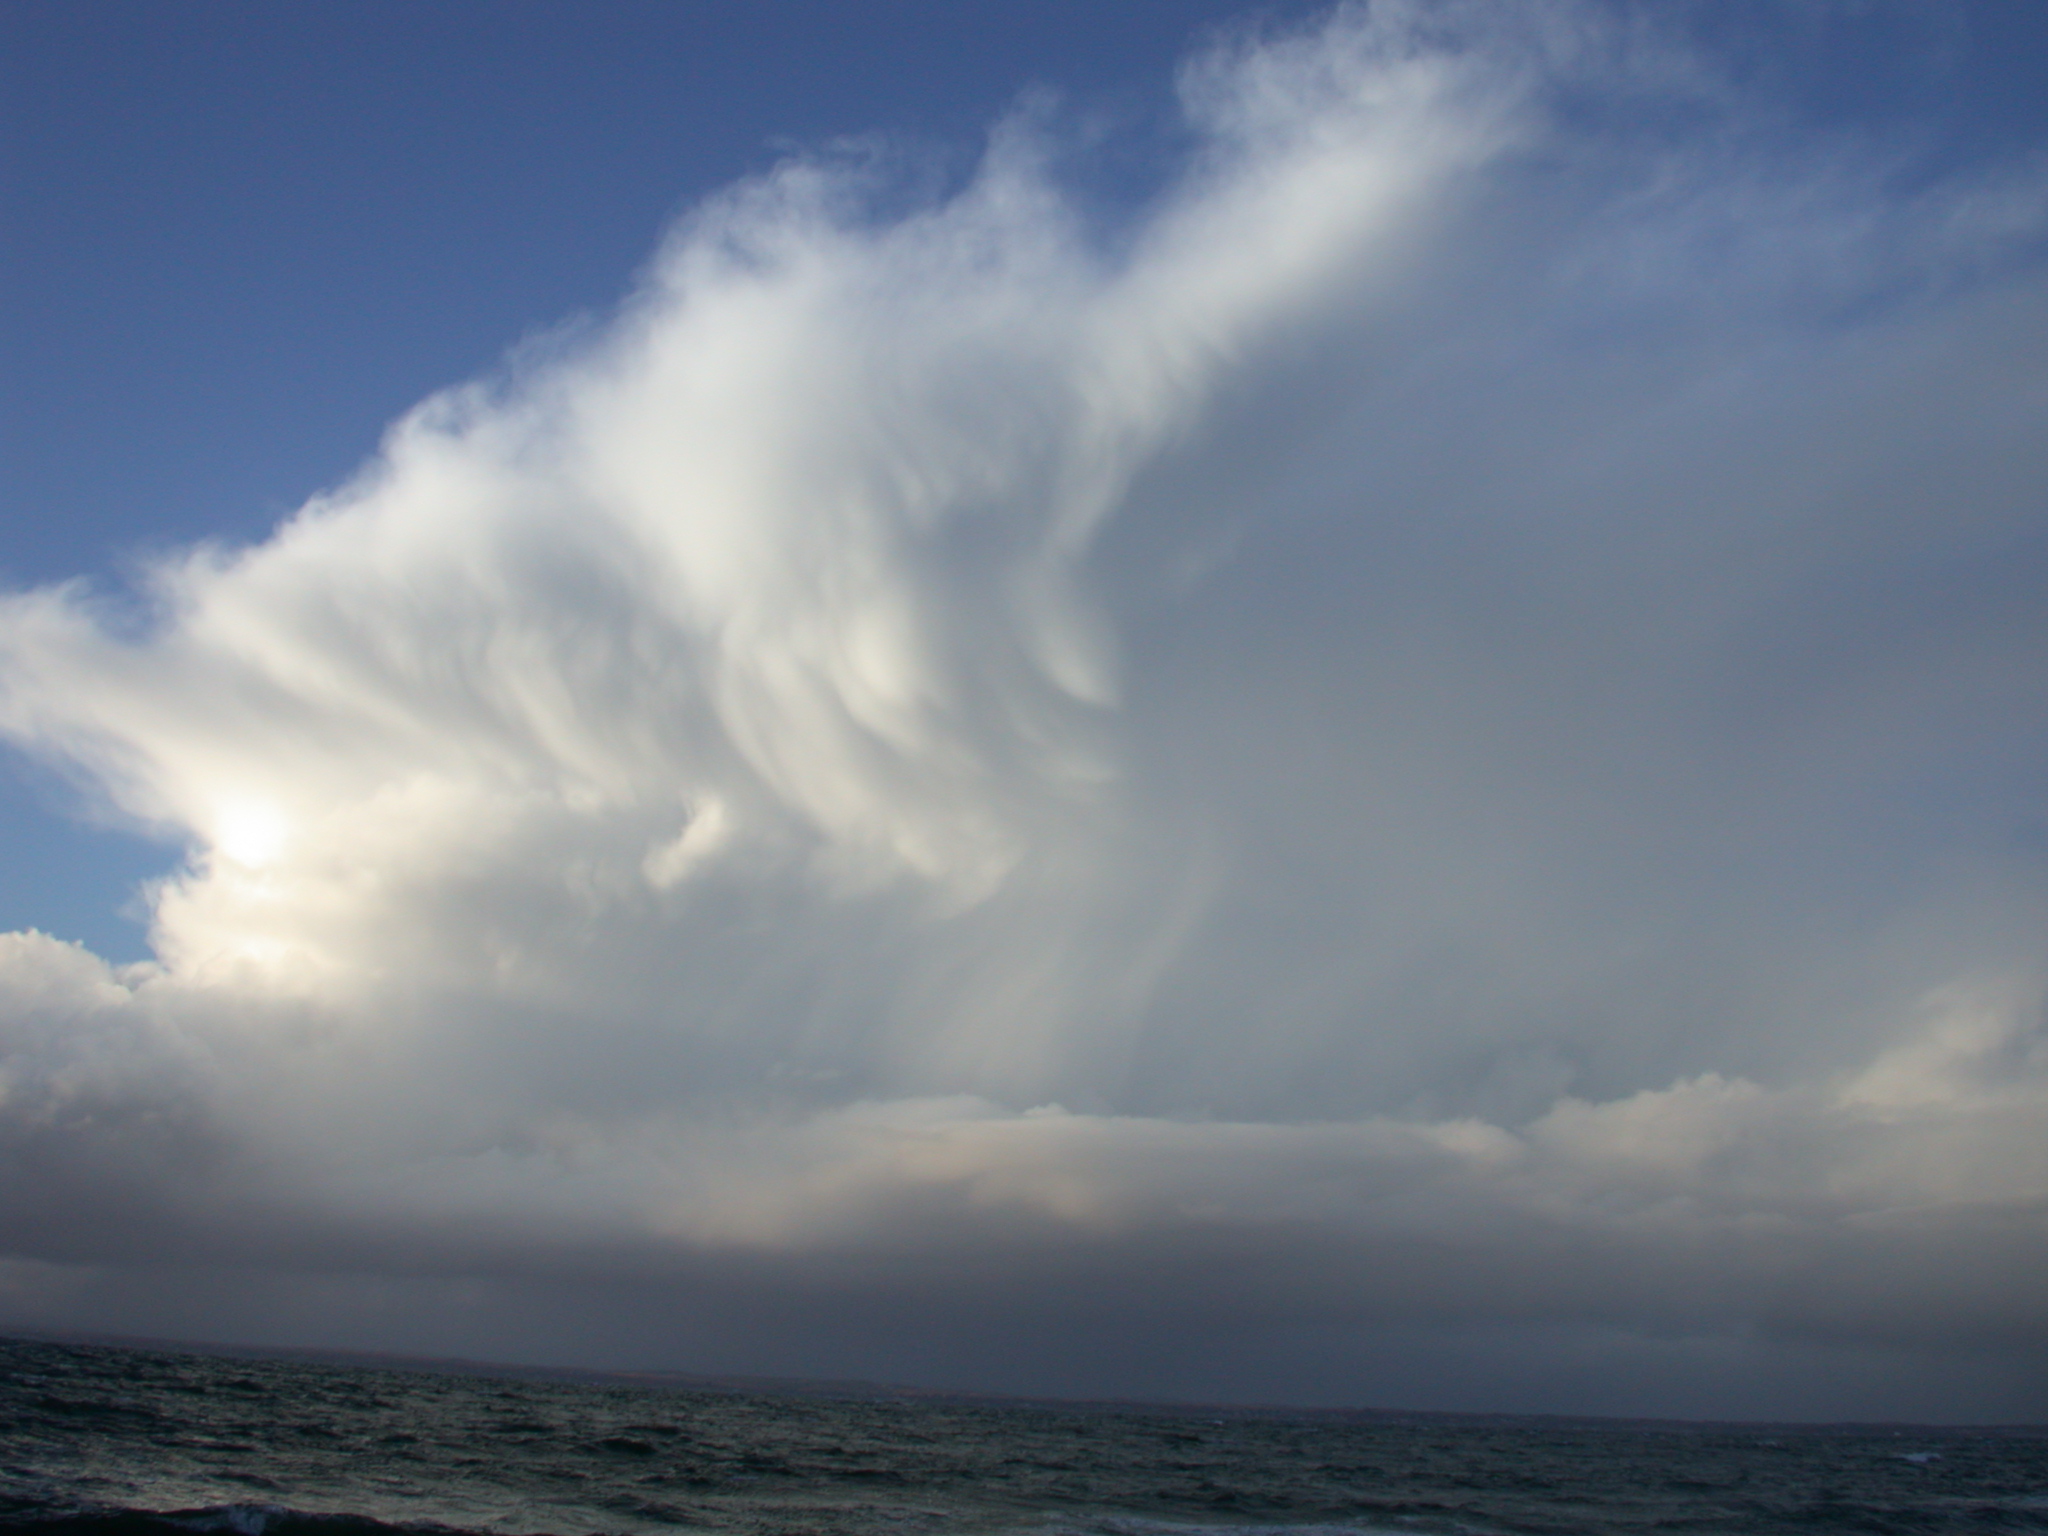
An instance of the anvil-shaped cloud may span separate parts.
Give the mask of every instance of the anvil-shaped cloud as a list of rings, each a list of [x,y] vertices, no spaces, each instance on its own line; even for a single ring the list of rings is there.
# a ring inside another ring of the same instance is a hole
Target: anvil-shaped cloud
[[[1675,1412],[2048,1416],[2048,1098],[2041,789],[2048,762],[2048,174],[2037,162],[1908,179],[1876,153],[1775,128],[1693,52],[1592,8],[1343,8],[1313,28],[1212,49],[1182,75],[1194,146],[1168,192],[1111,228],[1061,189],[1077,141],[1042,103],[1006,124],[963,189],[894,215],[886,153],[801,158],[689,216],[614,322],[421,406],[360,475],[248,549],[199,549],[159,563],[139,604],[67,585],[0,603],[0,727],[191,852],[151,896],[156,963],[121,970],[34,932],[0,938],[0,1305],[11,1320],[651,1365],[878,1375],[993,1388]]]

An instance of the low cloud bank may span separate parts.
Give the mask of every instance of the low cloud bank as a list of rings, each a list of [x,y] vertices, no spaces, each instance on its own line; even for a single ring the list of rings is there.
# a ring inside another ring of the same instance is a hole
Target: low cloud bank
[[[132,604],[70,585],[0,599],[0,729],[94,785],[115,813],[187,841],[186,867],[150,892],[156,963],[120,970],[37,933],[0,937],[0,1318],[716,1369],[847,1371],[973,1386],[1608,1410],[2015,1417],[2048,1413],[2048,1039],[2042,1015],[2043,492],[2048,489],[2048,182],[2037,161],[1906,180],[1877,155],[1790,140],[1687,50],[1586,7],[1479,7],[1426,21],[1389,5],[1205,54],[1182,79],[1198,146],[1172,190],[1121,229],[1096,229],[1061,191],[1062,127],[1040,111],[1002,126],[970,184],[903,217],[872,214],[887,164],[800,159],[692,214],[602,337],[415,411],[361,475],[253,546],[166,559]]]

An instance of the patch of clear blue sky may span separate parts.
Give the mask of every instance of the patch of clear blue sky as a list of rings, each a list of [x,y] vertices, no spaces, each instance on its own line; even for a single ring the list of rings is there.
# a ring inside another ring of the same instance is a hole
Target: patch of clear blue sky
[[[1028,87],[1048,86],[1121,127],[1086,176],[1106,208],[1137,199],[1169,159],[1172,64],[1204,30],[1251,13],[1285,20],[1320,8],[1293,0],[1252,8],[1233,0],[862,0],[7,0],[0,21],[0,577],[15,587],[83,575],[116,585],[142,555],[204,537],[247,542],[366,458],[387,423],[431,391],[487,370],[523,335],[614,303],[677,211],[794,148],[875,132],[926,146],[964,171],[988,122]],[[2043,142],[2048,9],[2040,0],[1721,0],[1650,8],[1692,17],[1733,62],[1810,122],[1921,136],[1924,164],[1966,160]],[[124,960],[144,953],[132,890],[176,862],[178,850],[80,822],[76,795],[43,769],[0,763],[0,930],[35,925]]]

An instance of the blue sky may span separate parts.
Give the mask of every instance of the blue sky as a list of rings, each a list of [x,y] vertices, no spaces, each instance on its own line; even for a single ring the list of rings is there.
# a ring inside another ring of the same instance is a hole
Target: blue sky
[[[1371,6],[12,5],[5,14],[5,391],[0,429],[0,838],[0,1323],[597,1364],[878,1378],[994,1390],[1626,1413],[1985,1419],[2047,1416],[2047,1200],[2048,474],[2048,21],[2023,4],[1414,2]]]

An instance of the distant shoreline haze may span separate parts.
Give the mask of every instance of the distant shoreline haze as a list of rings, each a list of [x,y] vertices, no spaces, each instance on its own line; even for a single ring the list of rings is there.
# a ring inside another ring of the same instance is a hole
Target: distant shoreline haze
[[[497,1362],[374,1351],[145,1338],[101,1334],[0,1330],[0,1343],[56,1344],[146,1354],[189,1354],[212,1359],[294,1362],[351,1369],[637,1387],[744,1396],[828,1397],[864,1400],[945,1403],[1000,1409],[1209,1418],[1489,1426],[1600,1428],[1688,1431],[1752,1430],[1800,1434],[1908,1434],[1924,1439],[1986,1435],[2048,1438],[2048,1424],[1909,1423],[1892,1421],[1726,1420],[1446,1410],[1411,1410],[1382,1405],[1312,1406],[1254,1402],[1182,1402],[1129,1399],[1045,1397],[853,1380],[823,1380]]]

